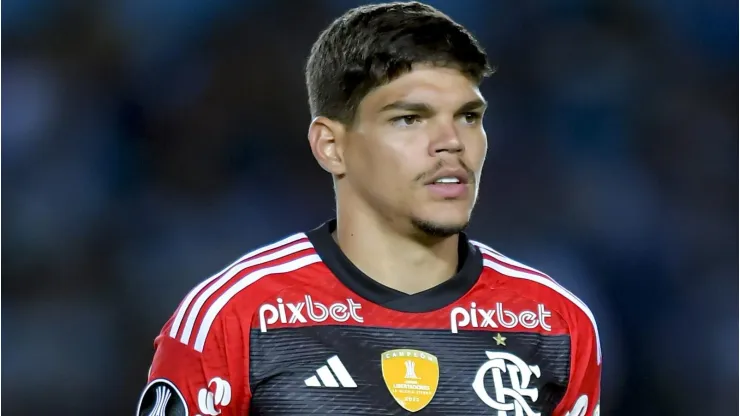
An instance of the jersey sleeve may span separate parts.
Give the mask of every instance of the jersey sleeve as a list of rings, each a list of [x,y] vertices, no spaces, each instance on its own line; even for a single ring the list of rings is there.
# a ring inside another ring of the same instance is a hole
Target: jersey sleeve
[[[592,316],[587,316],[582,310],[573,312],[574,322],[571,332],[571,370],[567,389],[563,399],[554,412],[556,416],[600,416],[600,389],[602,364],[601,350],[597,327]]]
[[[155,351],[148,377],[148,382],[139,400],[136,416],[223,416],[248,415],[250,398],[248,382],[248,334],[243,335],[237,320],[219,316],[208,331],[208,336],[202,346],[196,348],[191,337],[183,339],[182,331],[172,331],[172,319],[165,326],[155,341]]]

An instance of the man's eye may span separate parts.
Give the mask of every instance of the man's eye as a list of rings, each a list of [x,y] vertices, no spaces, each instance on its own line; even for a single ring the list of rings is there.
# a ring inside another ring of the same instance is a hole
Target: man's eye
[[[478,122],[482,117],[483,116],[479,113],[473,112],[467,112],[469,113],[464,113],[463,116],[464,119],[467,124],[474,124]]]
[[[393,125],[403,127],[410,126],[421,121],[421,118],[417,115],[407,115],[394,118],[391,121]]]

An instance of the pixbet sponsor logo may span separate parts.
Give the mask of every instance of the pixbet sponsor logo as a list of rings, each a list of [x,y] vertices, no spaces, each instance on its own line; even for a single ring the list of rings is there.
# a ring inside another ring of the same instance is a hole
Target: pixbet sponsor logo
[[[539,327],[547,331],[551,331],[551,327],[546,320],[551,317],[552,313],[546,309],[543,304],[538,304],[537,311],[524,310],[517,313],[504,307],[502,303],[498,302],[493,309],[488,309],[478,308],[475,302],[472,302],[469,309],[461,307],[456,307],[450,311],[450,327],[452,333],[458,333],[458,329],[469,328],[514,328],[518,326],[529,329],[533,329]]]
[[[305,295],[303,302],[291,303],[285,303],[282,298],[277,298],[277,305],[269,304],[263,304],[259,309],[259,319],[261,332],[267,332],[268,326],[279,322],[285,324],[306,323],[310,322],[319,323],[323,322],[330,318],[335,321],[340,322],[345,322],[351,319],[358,323],[363,323],[364,319],[360,316],[359,312],[361,305],[349,298],[344,302],[337,302],[327,306],[319,302],[314,301],[310,295]]]

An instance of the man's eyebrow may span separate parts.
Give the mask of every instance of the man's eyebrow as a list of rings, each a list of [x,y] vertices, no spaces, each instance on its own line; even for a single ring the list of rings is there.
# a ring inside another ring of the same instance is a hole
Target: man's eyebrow
[[[428,104],[416,102],[412,102],[400,100],[391,103],[381,108],[380,112],[384,112],[394,110],[402,110],[412,112],[424,112],[429,113],[433,112],[432,108]]]
[[[412,102],[401,100],[399,100],[386,105],[381,108],[380,112],[384,112],[394,110],[399,110],[422,113],[432,113],[433,111],[432,107],[426,103]],[[475,99],[464,104],[458,109],[457,113],[462,113],[477,110],[485,110],[487,107],[487,102],[482,99]]]
[[[478,110],[484,111],[488,105],[486,101],[482,99],[475,99],[464,104],[459,108],[458,113],[463,113]]]

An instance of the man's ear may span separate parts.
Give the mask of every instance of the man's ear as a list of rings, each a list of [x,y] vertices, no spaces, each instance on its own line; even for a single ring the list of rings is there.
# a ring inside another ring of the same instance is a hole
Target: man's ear
[[[310,125],[308,133],[308,138],[313,155],[323,169],[335,176],[342,176],[345,172],[344,153],[344,141],[346,133],[346,129],[340,122],[334,121],[322,116],[313,119]]]

